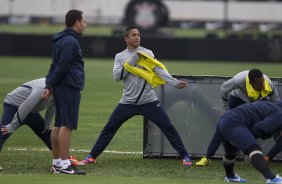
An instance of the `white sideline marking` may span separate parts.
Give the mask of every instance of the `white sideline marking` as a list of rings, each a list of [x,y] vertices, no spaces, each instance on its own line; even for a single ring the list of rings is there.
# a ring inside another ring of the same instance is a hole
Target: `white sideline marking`
[[[50,151],[50,150],[45,148],[45,149],[28,148],[23,148],[7,147],[9,148],[5,148],[8,150],[21,151],[30,151],[28,150],[35,151]],[[108,150],[103,151],[106,153],[110,153],[125,154],[143,154],[143,152],[136,152],[124,151],[120,151],[110,150],[112,151]],[[72,149],[69,151],[74,152],[79,152],[88,153],[91,151],[89,150],[84,150]]]

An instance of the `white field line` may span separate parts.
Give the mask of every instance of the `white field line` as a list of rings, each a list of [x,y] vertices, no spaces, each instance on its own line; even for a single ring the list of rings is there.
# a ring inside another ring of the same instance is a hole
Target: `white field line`
[[[22,151],[30,151],[28,150],[35,151],[51,151],[48,149],[44,148],[44,149],[28,148],[21,148],[13,147],[4,148],[7,150]],[[134,154],[138,155],[141,154],[142,156],[143,152],[137,152],[123,151],[107,150],[103,151],[106,153],[126,154]],[[84,150],[72,149],[69,151],[74,152],[79,152],[88,153],[91,151],[89,150]]]

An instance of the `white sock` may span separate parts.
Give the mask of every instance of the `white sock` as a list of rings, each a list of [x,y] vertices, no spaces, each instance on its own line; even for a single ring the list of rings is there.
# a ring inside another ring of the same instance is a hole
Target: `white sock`
[[[61,158],[57,158],[59,159],[53,159],[52,164],[57,166],[60,167],[61,167]]]
[[[61,165],[62,169],[66,169],[67,167],[71,165],[70,160],[68,159],[66,160],[61,160]]]

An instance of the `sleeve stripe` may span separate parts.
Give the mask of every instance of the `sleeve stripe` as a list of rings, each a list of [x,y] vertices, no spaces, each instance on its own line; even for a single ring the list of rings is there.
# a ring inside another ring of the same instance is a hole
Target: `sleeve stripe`
[[[121,81],[123,79],[124,67],[123,67],[121,72],[120,79]]]

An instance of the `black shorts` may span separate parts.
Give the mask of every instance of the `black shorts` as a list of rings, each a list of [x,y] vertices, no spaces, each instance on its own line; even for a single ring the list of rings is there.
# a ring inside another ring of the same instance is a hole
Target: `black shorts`
[[[59,85],[55,87],[54,92],[54,96],[56,107],[55,123],[55,127],[60,127],[65,126],[69,128],[70,129],[75,130],[77,129],[78,119],[80,101],[81,97],[79,89],[74,88],[64,85]]]

